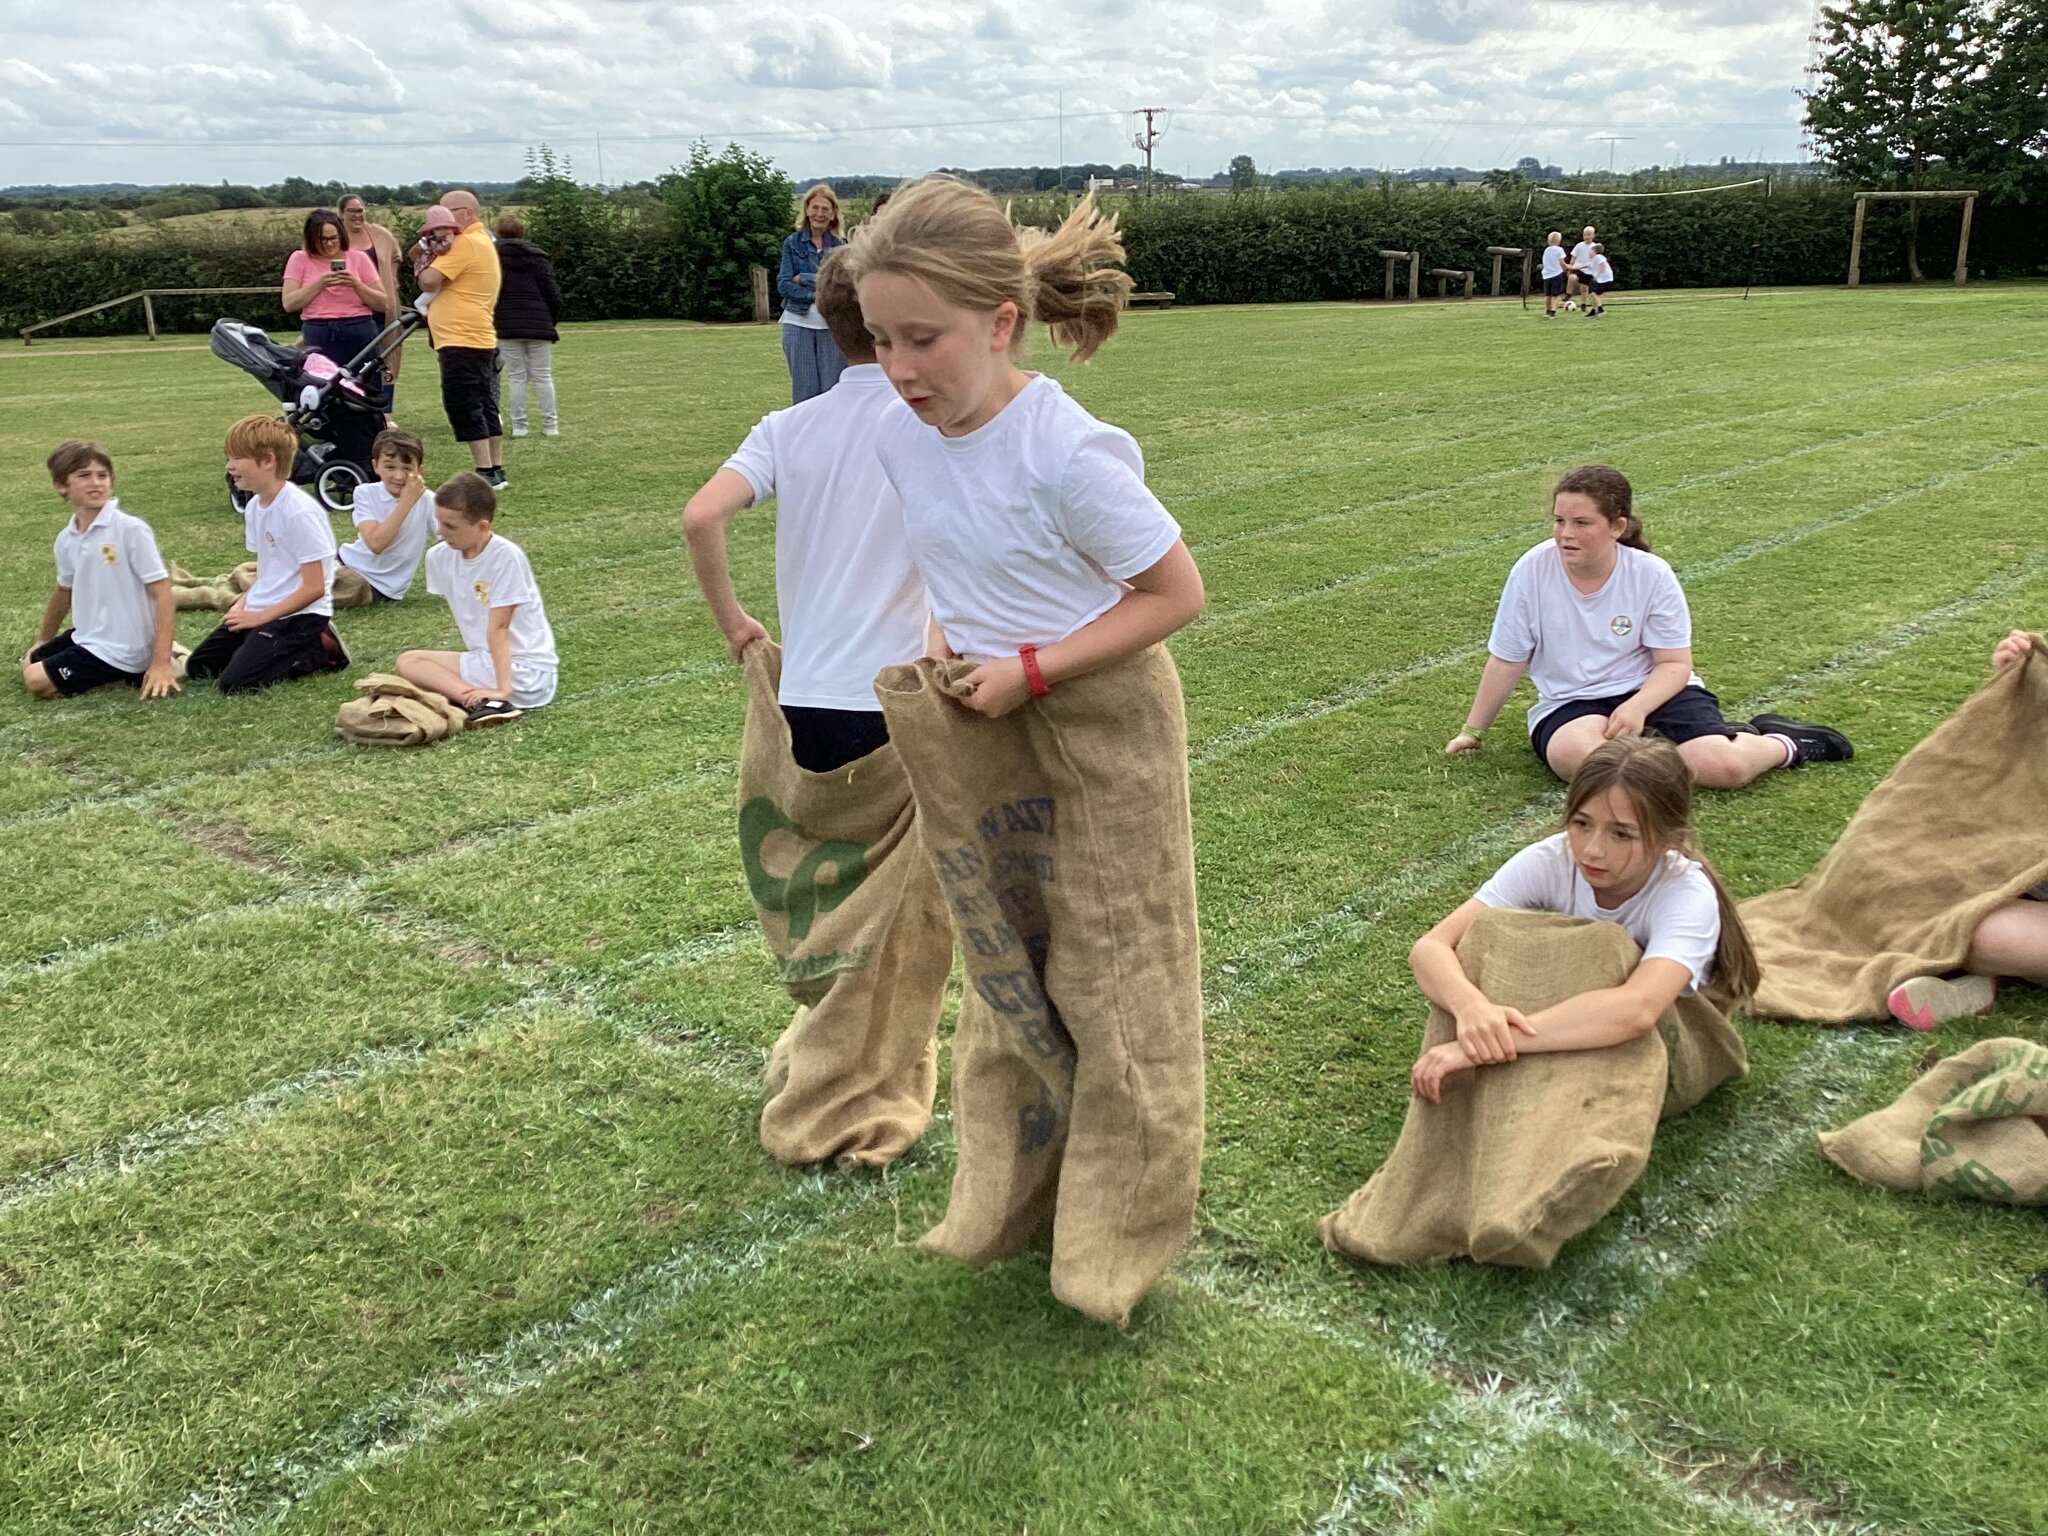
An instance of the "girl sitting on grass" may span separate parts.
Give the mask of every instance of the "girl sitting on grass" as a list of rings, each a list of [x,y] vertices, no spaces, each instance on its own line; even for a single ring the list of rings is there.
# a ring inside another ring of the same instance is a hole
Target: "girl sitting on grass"
[[[1669,564],[1650,552],[1626,476],[1606,465],[1586,465],[1565,474],[1553,492],[1552,538],[1524,553],[1512,570],[1497,609],[1484,671],[1465,726],[1444,749],[1453,756],[1477,752],[1483,735],[1526,672],[1535,684],[1539,699],[1527,718],[1533,749],[1560,779],[1568,780],[1602,742],[1656,733],[1678,746],[1701,786],[1723,789],[1739,788],[1767,772],[1817,761],[1848,761],[1854,749],[1839,731],[1770,714],[1731,724],[1692,669],[1692,627],[1686,598]]]
[[[1516,853],[1467,901],[1418,940],[1410,954],[1410,967],[1422,992],[1456,1021],[1457,1039],[1424,1051],[1411,1071],[1413,1092],[1431,1103],[1439,1102],[1444,1078],[1451,1073],[1514,1061],[1519,1054],[1600,1049],[1645,1036],[1680,998],[1714,985],[1718,994],[1745,998],[1758,984],[1757,960],[1734,903],[1696,843],[1692,814],[1694,776],[1680,750],[1653,736],[1603,742],[1584,758],[1570,782],[1564,814],[1565,830]],[[1456,949],[1484,908],[1546,912],[1618,923],[1639,945],[1642,957],[1624,985],[1580,995],[1531,1015],[1493,1001],[1468,979]]]

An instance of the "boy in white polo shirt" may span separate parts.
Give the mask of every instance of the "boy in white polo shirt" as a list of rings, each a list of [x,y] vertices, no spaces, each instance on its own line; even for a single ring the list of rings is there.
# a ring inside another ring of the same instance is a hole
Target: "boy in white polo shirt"
[[[363,579],[359,584],[337,572],[335,599],[337,608],[402,600],[421,564],[435,521],[434,497],[422,478],[424,447],[415,433],[388,428],[374,439],[372,460],[377,479],[357,487],[350,511],[358,536],[338,551],[339,565]]]
[[[917,822],[907,777],[890,741],[872,682],[882,667],[915,659],[924,650],[927,604],[905,534],[902,509],[872,450],[884,425],[911,416],[880,367],[843,259],[836,252],[817,273],[815,304],[848,364],[832,389],[762,419],[731,458],[691,499],[682,518],[698,582],[731,653],[744,664],[750,689],[739,788],[742,863],[782,980],[800,1006],[771,1054],[760,1138],[769,1155],[794,1166],[831,1159],[880,1166],[909,1149],[929,1122],[936,1088],[935,1032],[953,952],[945,907]],[[728,569],[724,530],[735,514],[772,498],[776,501],[776,595],[784,643],[780,653],[738,600]]]
[[[1614,270],[1606,255],[1604,245],[1595,244],[1592,251],[1590,273],[1591,305],[1587,312],[1589,317],[1604,314],[1604,296],[1614,283]]]
[[[162,698],[182,689],[171,668],[176,601],[150,525],[121,509],[113,495],[114,475],[109,454],[95,443],[70,440],[54,451],[45,463],[54,485],[73,513],[55,540],[56,584],[47,602],[35,645],[22,660],[22,676],[29,693],[44,699],[73,696],[115,681],[138,685],[144,699]],[[73,616],[73,629],[58,633],[67,612]]]
[[[400,653],[396,669],[407,681],[439,693],[467,711],[470,727],[504,724],[552,701],[557,689],[558,657],[553,636],[527,555],[516,543],[494,533],[495,490],[480,474],[466,472],[454,476],[436,492],[435,519],[441,541],[426,552],[427,592],[446,598],[467,650],[459,652],[413,650]]]
[[[1566,285],[1566,253],[1563,247],[1561,232],[1553,231],[1548,234],[1541,260],[1541,273],[1545,297],[1545,317],[1554,317]]]
[[[1582,231],[1582,238],[1571,250],[1568,266],[1572,295],[1591,294],[1592,270],[1596,231],[1594,226],[1585,226]]]
[[[216,677],[222,693],[250,692],[287,680],[346,667],[349,659],[330,623],[336,547],[324,510],[288,476],[299,446],[295,431],[279,418],[254,414],[236,422],[224,441],[230,476],[250,496],[244,508],[246,547],[256,555],[256,582],[234,602],[221,623],[193,652],[186,665],[189,678]]]

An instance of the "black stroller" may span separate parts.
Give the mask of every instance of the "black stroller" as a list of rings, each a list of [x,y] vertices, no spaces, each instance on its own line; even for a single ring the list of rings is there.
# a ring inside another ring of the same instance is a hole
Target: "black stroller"
[[[366,378],[414,331],[425,323],[422,315],[409,306],[374,341],[346,363],[277,342],[259,327],[223,317],[211,330],[210,351],[258,379],[284,407],[283,418],[294,429],[301,445],[288,478],[310,489],[329,512],[348,512],[357,486],[373,477],[371,445],[383,426],[383,413]],[[239,513],[249,497],[228,480],[231,504]]]

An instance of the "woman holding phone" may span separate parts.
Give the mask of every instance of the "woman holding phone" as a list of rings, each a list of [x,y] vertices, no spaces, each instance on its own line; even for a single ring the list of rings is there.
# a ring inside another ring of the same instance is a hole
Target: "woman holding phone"
[[[318,351],[341,365],[349,362],[379,335],[388,298],[368,252],[350,249],[341,218],[330,210],[314,209],[303,225],[303,248],[291,254],[284,270],[281,298],[283,309],[302,318],[301,345],[304,350]],[[365,371],[365,383],[381,389],[383,369],[375,365]]]

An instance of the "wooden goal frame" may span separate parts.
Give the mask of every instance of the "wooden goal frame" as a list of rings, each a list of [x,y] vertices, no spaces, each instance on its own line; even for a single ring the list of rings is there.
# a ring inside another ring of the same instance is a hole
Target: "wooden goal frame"
[[[1850,289],[1861,285],[1861,253],[1868,201],[1963,200],[1964,208],[1954,279],[1957,287],[1967,284],[1967,256],[1975,203],[1979,193],[1973,190],[1949,191],[1860,191],[1855,194],[1856,204],[1847,285]]]

